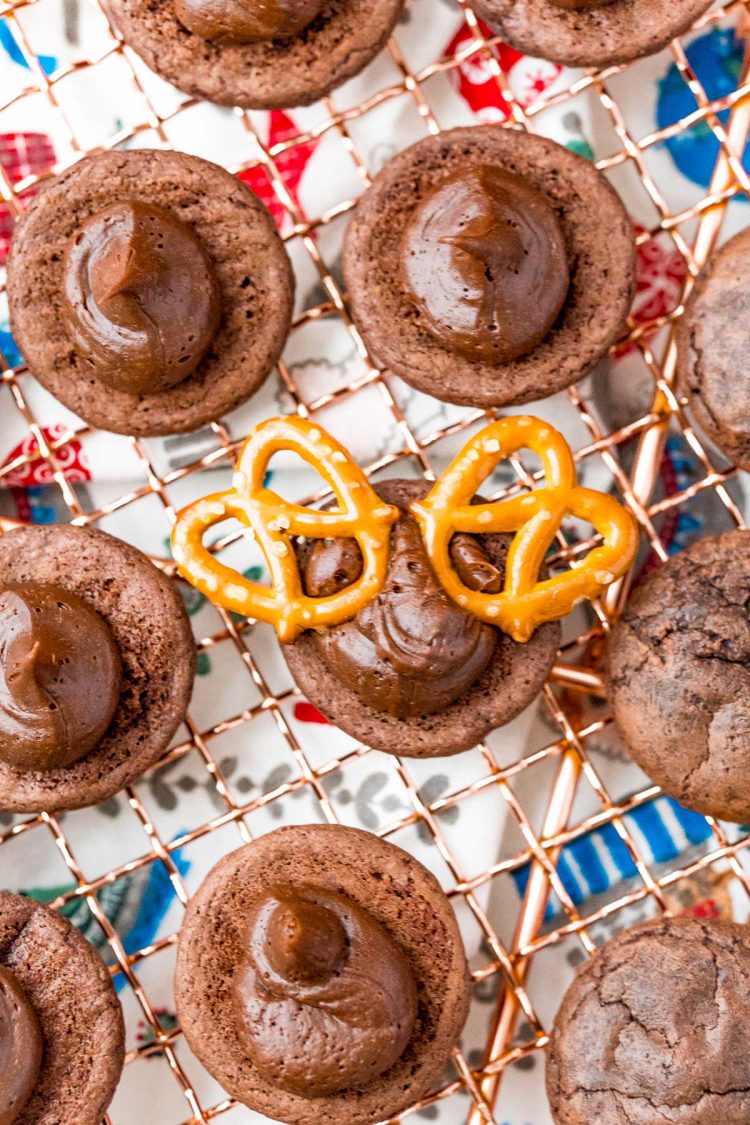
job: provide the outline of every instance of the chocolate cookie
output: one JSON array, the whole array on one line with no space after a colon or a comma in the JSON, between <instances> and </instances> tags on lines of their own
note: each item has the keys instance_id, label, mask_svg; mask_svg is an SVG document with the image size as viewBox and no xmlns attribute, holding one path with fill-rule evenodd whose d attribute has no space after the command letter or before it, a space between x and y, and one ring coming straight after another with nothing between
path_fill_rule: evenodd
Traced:
<instances>
[{"instance_id":1,"label":"chocolate cookie","mask_svg":"<svg viewBox=\"0 0 750 1125\"><path fill-rule=\"evenodd\" d=\"M469 749L494 729L510 721L534 700L545 682L559 648L561 632L558 622L542 625L527 644L519 644L493 626L484 625L452 603L437 582L418 538L410 538L408 525L417 528L410 516L391 532L391 561L384 591L351 622L330 629L322 636L310 630L282 649L293 676L304 695L338 727L369 746L398 755L416 757L444 756ZM500 586L511 535L490 535L479 538L460 536L482 552L467 563L494 573ZM402 509L427 494L430 486L424 482L391 480L376 486L381 499ZM306 566L304 551L299 560Z\"/></svg>"},{"instance_id":2,"label":"chocolate cookie","mask_svg":"<svg viewBox=\"0 0 750 1125\"><path fill-rule=\"evenodd\" d=\"M470 0L474 11L511 45L523 53L568 65L601 68L655 53L686 31L711 5L711 0Z\"/></svg>"},{"instance_id":3,"label":"chocolate cookie","mask_svg":"<svg viewBox=\"0 0 750 1125\"><path fill-rule=\"evenodd\" d=\"M16 1125L99 1125L115 1091L124 1063L124 1030L122 1012L109 973L91 944L66 920L32 899L0 892L0 1118Z\"/></svg>"},{"instance_id":4,"label":"chocolate cookie","mask_svg":"<svg viewBox=\"0 0 750 1125\"><path fill-rule=\"evenodd\" d=\"M750 531L733 531L699 541L664 564L637 589L612 632L609 644L609 678L615 720L635 760L654 782L686 806L700 812L740 823L750 819L750 678Z\"/></svg>"},{"instance_id":5,"label":"chocolate cookie","mask_svg":"<svg viewBox=\"0 0 750 1125\"><path fill-rule=\"evenodd\" d=\"M257 1112L292 1125L365 1125L391 1117L430 1092L439 1082L468 1013L470 978L459 931L451 907L433 876L406 852L365 832L328 824L281 828L221 859L188 905L179 940L174 991L180 1020L191 1048L227 1092Z\"/></svg>"},{"instance_id":6,"label":"chocolate cookie","mask_svg":"<svg viewBox=\"0 0 750 1125\"><path fill-rule=\"evenodd\" d=\"M537 400L575 383L594 367L621 334L635 289L635 249L631 223L617 194L591 163L548 139L494 126L456 129L421 141L392 159L358 203L344 241L344 269L353 318L379 365L393 371L420 390L452 403L488 407Z\"/></svg>"},{"instance_id":7,"label":"chocolate cookie","mask_svg":"<svg viewBox=\"0 0 750 1125\"><path fill-rule=\"evenodd\" d=\"M109 7L125 40L153 70L185 92L222 104L262 109L310 105L361 71L385 45L399 15L404 0L294 0L281 4L264 3L261 14L244 10L231 0L208 3L204 0L109 0Z\"/></svg>"},{"instance_id":8,"label":"chocolate cookie","mask_svg":"<svg viewBox=\"0 0 750 1125\"><path fill-rule=\"evenodd\" d=\"M747 292L747 273L750 266L750 230L743 230L721 248L698 280L677 330L678 352L678 391L689 399L689 409L700 426L733 463L745 469L750 469L750 381L746 368L748 340L747 326L750 303Z\"/></svg>"},{"instance_id":9,"label":"chocolate cookie","mask_svg":"<svg viewBox=\"0 0 750 1125\"><path fill-rule=\"evenodd\" d=\"M616 935L586 964L567 992L553 1027L547 1065L547 1089L555 1125L662 1125L743 1125L750 1120L750 1003L747 985L750 968L750 933L745 925L678 918L652 921Z\"/></svg>"},{"instance_id":10,"label":"chocolate cookie","mask_svg":"<svg viewBox=\"0 0 750 1125\"><path fill-rule=\"evenodd\" d=\"M107 152L87 158L61 174L39 193L15 227L8 267L8 295L13 332L32 372L52 394L91 425L123 434L152 435L192 431L238 406L258 389L278 359L291 323L294 283L290 262L265 205L239 180L221 168L197 157L161 150Z\"/></svg>"},{"instance_id":11,"label":"chocolate cookie","mask_svg":"<svg viewBox=\"0 0 750 1125\"><path fill-rule=\"evenodd\" d=\"M140 551L100 531L67 525L23 527L0 536L0 807L17 811L55 810L95 804L113 795L158 761L186 714L194 675L195 647L187 615L177 589Z\"/></svg>"}]
</instances>

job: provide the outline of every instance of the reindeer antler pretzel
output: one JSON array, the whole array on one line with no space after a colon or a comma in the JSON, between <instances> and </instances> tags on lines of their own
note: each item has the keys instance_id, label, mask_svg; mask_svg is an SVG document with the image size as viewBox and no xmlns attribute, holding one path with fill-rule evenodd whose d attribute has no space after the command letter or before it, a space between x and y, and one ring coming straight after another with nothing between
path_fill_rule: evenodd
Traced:
<instances>
[{"instance_id":1,"label":"reindeer antler pretzel","mask_svg":"<svg viewBox=\"0 0 750 1125\"><path fill-rule=\"evenodd\" d=\"M240 452L233 488L197 501L179 513L172 535L173 555L181 574L202 592L226 608L274 625L282 642L292 642L303 630L337 624L354 616L383 586L387 569L390 525L398 518L398 509L383 503L346 450L328 434L306 420L292 417L271 419L257 426ZM291 536L314 538L353 538L358 542L363 561L362 576L342 591L331 596L310 598L304 592ZM279 450L291 450L315 468L333 489L339 508L324 511L309 509L286 501L263 483L270 458ZM202 543L208 528L232 516L251 529L267 561L272 583L270 588L250 580L217 560Z\"/></svg>"},{"instance_id":2,"label":"reindeer antler pretzel","mask_svg":"<svg viewBox=\"0 0 750 1125\"><path fill-rule=\"evenodd\" d=\"M480 619L500 627L517 641L526 642L539 624L564 616L581 599L596 597L603 588L625 572L633 560L637 546L637 531L631 515L609 495L578 486L573 456L563 437L552 427L533 417L509 417L492 423L471 439L449 466L424 500L412 504L410 509L421 526L425 546L439 580L450 597ZM504 591L497 594L479 593L463 584L450 561L449 544L456 531L476 534L516 532L507 557ZM481 504L470 504L482 484L501 461L526 447L541 457L546 479L544 488L508 500ZM591 523L605 541L573 569L541 582L537 579L547 551L565 516L573 515Z\"/></svg>"},{"instance_id":3,"label":"reindeer antler pretzel","mask_svg":"<svg viewBox=\"0 0 750 1125\"><path fill-rule=\"evenodd\" d=\"M296 417L271 419L257 427L242 448L232 489L202 499L180 512L173 533L173 554L180 573L205 594L228 609L274 624L282 641L292 641L306 628L323 628L350 619L382 590L387 570L390 526L398 519L398 509L383 503L340 443L309 422ZM493 422L468 442L424 499L409 506L421 527L425 546L437 576L449 596L473 615L502 629L518 641L527 641L540 623L562 617L584 598L593 598L630 567L637 545L637 532L631 516L611 496L578 486L573 456L563 437L552 427L532 417L512 417ZM340 592L323 598L305 595L291 537L356 539L364 561L361 577ZM453 567L449 549L453 534L516 532L507 557L504 591L497 594L482 593L465 586ZM339 508L323 511L305 508L285 500L263 484L270 457L281 449L293 451L319 471L335 493ZM232 516L252 530L271 571L271 588L249 580L217 560L202 544L207 529ZM508 500L474 505L470 502L501 460L526 447L542 458L546 487ZM590 522L605 541L571 570L541 582L537 579L547 551L565 516L573 515Z\"/></svg>"}]
</instances>

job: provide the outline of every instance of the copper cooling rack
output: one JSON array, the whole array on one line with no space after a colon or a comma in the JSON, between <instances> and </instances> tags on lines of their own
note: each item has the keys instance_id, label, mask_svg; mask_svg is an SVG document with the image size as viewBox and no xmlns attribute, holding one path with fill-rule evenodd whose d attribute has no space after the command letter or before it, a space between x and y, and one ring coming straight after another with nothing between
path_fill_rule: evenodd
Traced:
<instances>
[{"instance_id":1,"label":"copper cooling rack","mask_svg":"<svg viewBox=\"0 0 750 1125\"><path fill-rule=\"evenodd\" d=\"M413 780L408 761L394 763L412 809L378 831L388 839L409 826L421 826L451 875L453 901L463 900L481 932L489 957L474 974L476 988L493 982L498 998L480 1064L455 1051L455 1077L397 1120L465 1091L470 1125L504 1121L502 1082L509 1068L546 1047L549 1027L538 1015L525 984L534 956L575 934L587 954L594 948L591 926L649 898L662 910L679 882L712 867L730 871L750 899L750 880L741 863L750 835L727 836L719 824L710 820L710 845L699 857L656 877L623 817L659 794L650 786L619 802L610 793L586 747L607 725L607 717L584 720L571 699L603 696L603 680L595 659L610 623L628 593L625 582L594 607L591 628L564 647L543 698L554 733L546 745L502 766L492 748L482 745L483 777L429 804ZM251 157L233 172L261 165L292 222L286 240L302 245L320 279L325 298L298 317L293 332L321 318L338 318L346 327L364 363L363 374L352 386L306 401L288 364L279 364L280 380L300 415L309 416L375 387L395 421L402 447L368 467L372 472L406 460L432 477L431 455L440 441L477 424L483 412L466 412L454 426L419 436L409 424L387 380L370 359L348 313L346 300L315 234L353 208L352 199L312 218L301 215L278 167L283 156L330 133L345 147L365 185L370 175L353 137L352 125L392 98L410 97L428 134L442 128L430 101L429 79L477 59L489 68L510 110L507 126L532 130L543 110L589 97L608 121L618 144L597 166L606 173L627 166L637 174L658 218L637 240L666 236L688 264L683 298L719 239L727 204L750 187L741 162L750 123L750 66L747 57L735 89L718 100L711 100L677 41L670 47L675 65L696 106L688 116L636 140L612 89L623 67L585 75L524 107L517 101L500 64L499 40L486 36L470 9L460 1L471 35L455 52L414 73L394 40L387 47L400 79L343 112L325 100L325 118L312 130L267 146L251 113L235 111L249 136ZM148 1030L141 1045L128 1051L127 1065L158 1052L184 1096L184 1122L235 1119L231 1099L203 1104L181 1058L179 1027L164 1028L137 970L175 943L175 933L128 954L97 897L107 884L161 861L181 902L189 895L174 854L228 825L237 826L230 847L251 839L247 815L305 788L327 821L338 819L324 783L348 762L371 753L364 745L321 766L314 766L281 709L294 693L274 694L253 655L253 622L238 623L221 610L221 629L199 641L202 652L227 642L234 646L262 702L203 730L188 717L189 737L169 751L168 762L197 753L222 811L174 839L163 840L135 784L125 795L143 830L142 854L95 879L88 879L59 818L46 813L17 819L0 836L0 844L22 836L34 847L38 832L50 834L76 886L53 901L54 908L85 901L102 930L112 955L113 972L125 974ZM687 421L673 390L675 356L672 329L683 307L648 323L631 323L628 337L653 381L652 407L622 429L602 433L594 404L575 388L567 393L589 436L576 459L599 456L659 560L668 553L658 531L659 520L698 497L720 507L737 526L744 522L727 486L735 471L718 467ZM165 535L175 515L169 490L184 477L232 460L238 444L220 420L212 425L217 447L210 454L165 474L150 460L148 443L131 440L146 483L95 511L85 511L56 454L74 436L68 432L49 440L28 402L29 375L1 358L0 388L4 384L38 447L0 468L0 481L42 457L74 523L90 525L151 495L162 504ZM196 104L187 99L165 116L156 109L115 32L106 51L47 76L24 30L24 15L45 0L0 0L0 11L28 63L28 86L0 106L0 113L41 96L56 116L75 159L87 151L68 115L59 89L74 71L92 71L116 56L125 61L144 111L142 120L108 137L105 148L135 142L147 132L168 146L168 125ZM613 826L637 868L638 880L619 898L585 915L579 911L557 873L556 862L562 847L605 825ZM299 776L241 805L228 785L212 746L218 735L233 728L251 729L260 716L271 715L296 762ZM491 787L497 791L523 843L478 876L465 877L441 826L441 814ZM720 150L708 193L687 210L673 214L650 167L649 154L659 145L698 126L712 130ZM479 901L482 886L527 866L531 869L512 940L502 940ZM662 499L653 498L668 430L680 433L700 467L700 478ZM549 763L551 781L543 823L537 825L514 793L513 780L543 763ZM14 183L0 167L0 196L13 217L21 212L23 196L50 173ZM748 18L750 0L729 0L706 14L700 26ZM597 797L596 813L570 824L575 793L585 782ZM563 912L555 929L543 924L550 891L555 893ZM517 488L534 482L520 459L516 460ZM588 545L571 549L560 538L561 563ZM101 17L94 0L82 0ZM629 69L637 83L637 63Z\"/></svg>"}]
</instances>

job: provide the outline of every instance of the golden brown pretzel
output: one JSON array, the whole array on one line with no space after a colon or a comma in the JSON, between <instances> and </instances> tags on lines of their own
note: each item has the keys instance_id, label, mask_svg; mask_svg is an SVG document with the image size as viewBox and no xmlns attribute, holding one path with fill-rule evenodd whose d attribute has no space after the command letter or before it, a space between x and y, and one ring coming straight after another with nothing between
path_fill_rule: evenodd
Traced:
<instances>
[{"instance_id":1,"label":"golden brown pretzel","mask_svg":"<svg viewBox=\"0 0 750 1125\"><path fill-rule=\"evenodd\" d=\"M232 489L195 502L179 513L173 533L173 554L180 573L210 598L226 608L275 625L281 641L291 642L306 628L323 628L350 619L381 591L386 577L390 526L398 519L398 509L382 502L345 449L329 435L306 420L294 417L272 419L255 428L241 451ZM595 597L631 565L637 546L637 529L631 516L614 498L578 485L573 457L564 439L553 427L534 418L521 416L496 420L471 439L438 480L426 498L411 505L436 575L450 597L466 610L524 643L540 623L565 616L579 600ZM361 577L340 592L323 598L305 595L291 537L356 539L363 558ZM515 533L507 558L504 590L495 594L472 590L460 581L448 549L456 533ZM293 451L318 470L334 491L339 507L324 511L294 505L263 485L270 457L281 449ZM271 587L250 580L218 561L203 545L203 535L213 525L234 516L253 532L271 571ZM545 486L507 500L473 505L471 501L500 461L526 447L542 458ZM540 582L538 577L547 552L565 517L572 515L588 521L604 540L569 571Z\"/></svg>"},{"instance_id":2,"label":"golden brown pretzel","mask_svg":"<svg viewBox=\"0 0 750 1125\"><path fill-rule=\"evenodd\" d=\"M205 595L226 608L274 625L282 642L292 642L304 629L331 626L353 617L383 586L387 569L390 525L398 518L399 510L383 503L346 450L322 429L299 417L273 418L259 425L248 438L240 454L232 488L192 503L179 514L172 535L173 556L181 574ZM308 597L303 589L291 536L314 538L353 538L358 542L363 561L362 576L344 590L328 597ZM263 484L270 458L280 449L294 452L320 472L335 494L339 507L324 511L303 507L286 501ZM271 588L249 580L214 557L203 544L203 536L209 528L231 516L241 521L254 535L266 559L271 575Z\"/></svg>"},{"instance_id":3,"label":"golden brown pretzel","mask_svg":"<svg viewBox=\"0 0 750 1125\"><path fill-rule=\"evenodd\" d=\"M480 619L496 625L519 642L528 641L538 624L564 616L582 599L597 597L604 587L622 575L632 563L637 546L637 528L631 516L612 496L579 486L572 454L562 435L551 426L533 417L515 416L495 421L472 438L446 469L425 499L412 504L410 509L421 526L426 549L441 584L452 599ZM474 591L462 583L450 559L449 545L454 533L516 533L507 557L504 590L496 595ZM481 504L470 504L482 484L502 460L526 447L540 456L545 472L545 487L506 500ZM592 524L605 540L572 569L543 581L537 580L545 557L563 519L572 514Z\"/></svg>"}]
</instances>

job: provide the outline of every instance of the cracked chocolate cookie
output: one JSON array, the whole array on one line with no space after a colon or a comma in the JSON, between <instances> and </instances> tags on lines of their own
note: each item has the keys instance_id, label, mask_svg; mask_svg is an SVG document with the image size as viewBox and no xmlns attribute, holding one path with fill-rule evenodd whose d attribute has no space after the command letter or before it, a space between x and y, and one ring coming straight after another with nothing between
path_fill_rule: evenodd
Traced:
<instances>
[{"instance_id":1,"label":"cracked chocolate cookie","mask_svg":"<svg viewBox=\"0 0 750 1125\"><path fill-rule=\"evenodd\" d=\"M101 152L72 166L40 191L15 227L8 265L8 297L13 332L30 370L44 387L91 425L114 432L144 436L192 431L223 415L248 399L262 384L280 356L291 322L295 280L283 243L265 206L239 179L210 162L186 154L159 150Z\"/></svg>"},{"instance_id":2,"label":"cracked chocolate cookie","mask_svg":"<svg viewBox=\"0 0 750 1125\"><path fill-rule=\"evenodd\" d=\"M712 0L471 0L471 7L507 42L523 53L571 66L602 67L623 63L661 50L673 39L685 33L695 21L711 7Z\"/></svg>"},{"instance_id":3,"label":"cracked chocolate cookie","mask_svg":"<svg viewBox=\"0 0 750 1125\"><path fill-rule=\"evenodd\" d=\"M427 495L430 485L421 481L392 480L376 486L382 500L399 507L403 513L391 532L391 555L384 589L354 619L320 633L309 629L283 651L296 683L312 703L345 732L372 747L394 754L412 757L444 756L469 749L493 730L515 718L541 691L558 651L561 633L559 622L543 624L526 644L520 644L493 625L485 624L453 602L442 589L427 558L415 519L406 513L408 504ZM356 579L361 569L361 556L352 540L335 540L300 549L300 561L307 594L326 595ZM501 590L511 535L458 536L453 541L452 559L472 589Z\"/></svg>"},{"instance_id":4,"label":"cracked chocolate cookie","mask_svg":"<svg viewBox=\"0 0 750 1125\"><path fill-rule=\"evenodd\" d=\"M435 878L408 853L368 833L331 824L281 828L224 858L212 870L188 906L179 939L174 992L181 1024L192 1050L231 1096L263 1115L293 1125L366 1125L392 1117L437 1087L467 1016L470 990L468 967L454 913Z\"/></svg>"},{"instance_id":5,"label":"cracked chocolate cookie","mask_svg":"<svg viewBox=\"0 0 750 1125\"><path fill-rule=\"evenodd\" d=\"M689 809L739 823L750 819L750 598L750 532L737 530L701 540L660 566L635 592L610 636L608 661L611 698L616 722L635 760L652 780Z\"/></svg>"},{"instance_id":6,"label":"cracked chocolate cookie","mask_svg":"<svg viewBox=\"0 0 750 1125\"><path fill-rule=\"evenodd\" d=\"M750 310L747 277L750 266L750 228L740 232L721 248L699 278L677 330L678 352L678 391L688 399L690 411L700 427L734 464L750 470L750 376L747 369L748 329Z\"/></svg>"},{"instance_id":7,"label":"cracked chocolate cookie","mask_svg":"<svg viewBox=\"0 0 750 1125\"><path fill-rule=\"evenodd\" d=\"M132 782L161 757L184 718L192 689L195 664L195 646L188 617L175 585L137 549L98 530L65 524L19 528L0 536L0 807L15 811L59 810L99 803Z\"/></svg>"},{"instance_id":8,"label":"cracked chocolate cookie","mask_svg":"<svg viewBox=\"0 0 750 1125\"><path fill-rule=\"evenodd\" d=\"M547 1064L547 1089L555 1125L663 1125L745 1125L750 1119L750 1000L747 984L750 973L750 930L731 923L680 918L651 921L617 935L587 962L567 992L553 1027Z\"/></svg>"},{"instance_id":9,"label":"cracked chocolate cookie","mask_svg":"<svg viewBox=\"0 0 750 1125\"><path fill-rule=\"evenodd\" d=\"M490 125L452 130L414 144L386 165L356 206L344 243L344 271L353 318L378 365L395 373L421 391L454 404L487 407L526 403L560 391L591 371L621 334L631 305L635 282L635 249L632 226L620 198L592 163L546 138Z\"/></svg>"},{"instance_id":10,"label":"cracked chocolate cookie","mask_svg":"<svg viewBox=\"0 0 750 1125\"><path fill-rule=\"evenodd\" d=\"M402 9L403 0L267 0L262 4L247 3L242 0L109 0L108 7L126 42L162 77L187 93L222 104L259 109L271 109L310 105L361 71L385 45Z\"/></svg>"},{"instance_id":11,"label":"cracked chocolate cookie","mask_svg":"<svg viewBox=\"0 0 750 1125\"><path fill-rule=\"evenodd\" d=\"M92 945L65 919L29 897L0 892L0 1122L16 1125L99 1125L115 1091L124 1063L124 1030L122 1012L109 973Z\"/></svg>"}]
</instances>

